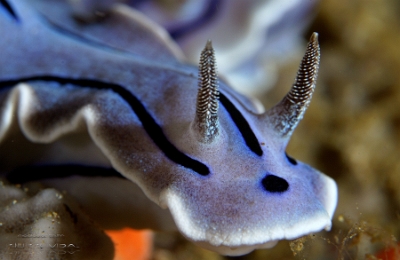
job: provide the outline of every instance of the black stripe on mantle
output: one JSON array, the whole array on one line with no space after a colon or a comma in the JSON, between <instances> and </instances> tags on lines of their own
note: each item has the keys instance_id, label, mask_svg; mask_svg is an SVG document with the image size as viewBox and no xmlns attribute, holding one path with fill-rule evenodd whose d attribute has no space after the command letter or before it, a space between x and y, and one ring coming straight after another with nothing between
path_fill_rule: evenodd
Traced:
<instances>
[{"instance_id":1,"label":"black stripe on mantle","mask_svg":"<svg viewBox=\"0 0 400 260\"><path fill-rule=\"evenodd\" d=\"M51 82L56 82L62 85L68 84L72 84L76 86L97 89L106 89L111 90L123 98L129 105L138 117L142 124L144 129L154 142L165 155L168 158L172 161L186 168L191 169L201 175L206 176L210 174L210 171L208 167L202 163L196 160L191 158L180 151L167 139L161 127L157 124L155 120L146 109L136 96L127 90L123 86L113 83L108 83L97 80L89 79L76 79L53 76L45 76L35 76L17 79L15 80L0 81L0 89L2 88L11 87L19 83L26 82L40 81Z\"/></svg>"},{"instance_id":2,"label":"black stripe on mantle","mask_svg":"<svg viewBox=\"0 0 400 260\"><path fill-rule=\"evenodd\" d=\"M18 16L16 14L10 4L5 0L0 0L0 5L3 6L3 7L10 15L14 20L18 22L19 20Z\"/></svg>"},{"instance_id":3,"label":"black stripe on mantle","mask_svg":"<svg viewBox=\"0 0 400 260\"><path fill-rule=\"evenodd\" d=\"M44 81L47 82L56 82L62 85L69 84L81 87L86 87L94 89L106 89L111 90L117 94L126 101L138 117L142 124L144 129L149 136L165 155L168 158L172 161L187 168L191 169L201 175L206 176L210 174L209 168L201 162L191 158L180 151L167 139L161 127L157 124L155 120L136 96L119 84L111 83L90 79L80 79L66 78L54 76L42 75L44 76L34 76L12 80L0 81L0 89L2 88L11 87L19 83L24 82ZM245 118L243 116L231 102L231 101L220 92L220 100L222 104L226 109L243 137L246 144L252 152L259 156L264 154L256 137Z\"/></svg>"},{"instance_id":4,"label":"black stripe on mantle","mask_svg":"<svg viewBox=\"0 0 400 260\"><path fill-rule=\"evenodd\" d=\"M252 152L259 156L262 156L263 154L260 144L254 133L246 120L237 108L232 104L230 100L220 93L220 97L219 97L221 102L228 112L241 133L242 137L243 137L246 144Z\"/></svg>"},{"instance_id":5,"label":"black stripe on mantle","mask_svg":"<svg viewBox=\"0 0 400 260\"><path fill-rule=\"evenodd\" d=\"M33 181L38 181L46 179L60 178L64 178L73 176L92 177L115 177L123 179L127 179L118 172L112 168L108 168L96 166L91 166L72 164L61 164L59 165L31 165L19 167L6 174L6 179L11 183L17 184L15 183L21 184Z\"/></svg>"}]
</instances>

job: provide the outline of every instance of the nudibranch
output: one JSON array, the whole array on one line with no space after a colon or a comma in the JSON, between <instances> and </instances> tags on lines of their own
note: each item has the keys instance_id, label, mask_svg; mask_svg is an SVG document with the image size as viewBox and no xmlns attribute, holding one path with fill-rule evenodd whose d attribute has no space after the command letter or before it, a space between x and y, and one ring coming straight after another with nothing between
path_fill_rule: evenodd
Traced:
<instances>
[{"instance_id":1,"label":"nudibranch","mask_svg":"<svg viewBox=\"0 0 400 260\"><path fill-rule=\"evenodd\" d=\"M188 239L201 246L225 255L241 255L258 248L270 248L279 240L297 238L306 234L330 228L337 201L337 187L332 179L309 166L288 156L285 151L286 145L309 104L315 88L320 58L317 34L313 32L292 88L282 101L264 113L260 113L250 100L234 91L222 79L218 80L213 47L210 40L201 54L199 69L183 63L179 49L163 30L138 12L123 5L116 5L104 20L87 24L75 21L65 1L21 0L0 0L1 57L0 62L0 153L1 171L11 183L39 182L73 196L88 216L105 228L133 227L166 229L177 228ZM12 214L0 214L1 223L13 222Z\"/></svg>"}]
</instances>

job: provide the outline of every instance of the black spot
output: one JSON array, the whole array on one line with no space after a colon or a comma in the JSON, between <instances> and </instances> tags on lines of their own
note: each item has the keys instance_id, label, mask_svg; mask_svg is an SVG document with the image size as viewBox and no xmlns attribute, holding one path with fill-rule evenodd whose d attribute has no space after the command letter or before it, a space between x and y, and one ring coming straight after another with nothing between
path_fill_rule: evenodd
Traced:
<instances>
[{"instance_id":1,"label":"black spot","mask_svg":"<svg viewBox=\"0 0 400 260\"><path fill-rule=\"evenodd\" d=\"M281 193L286 191L288 190L289 186L288 182L284 179L274 175L268 175L262 180L262 184L266 191L277 193Z\"/></svg>"},{"instance_id":2,"label":"black spot","mask_svg":"<svg viewBox=\"0 0 400 260\"><path fill-rule=\"evenodd\" d=\"M14 20L19 21L19 20L16 14L12 8L6 0L0 0L0 5L2 5L5 10L12 16Z\"/></svg>"},{"instance_id":3,"label":"black spot","mask_svg":"<svg viewBox=\"0 0 400 260\"><path fill-rule=\"evenodd\" d=\"M289 162L293 165L297 165L298 164L296 160L288 155L286 152L285 154Z\"/></svg>"}]
</instances>

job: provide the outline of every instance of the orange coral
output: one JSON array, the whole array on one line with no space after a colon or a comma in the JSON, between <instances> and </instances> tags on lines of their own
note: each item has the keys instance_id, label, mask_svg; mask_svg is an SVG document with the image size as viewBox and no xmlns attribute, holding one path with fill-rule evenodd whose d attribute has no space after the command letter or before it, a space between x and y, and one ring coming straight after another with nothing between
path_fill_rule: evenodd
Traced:
<instances>
[{"instance_id":1,"label":"orange coral","mask_svg":"<svg viewBox=\"0 0 400 260\"><path fill-rule=\"evenodd\" d=\"M128 228L125 228L120 230L106 230L105 232L112 240L114 244L115 248L115 253L114 260L128 260L132 259L141 260L146 260L150 259L152 250L152 235L151 231L147 230L136 230Z\"/></svg>"}]
</instances>

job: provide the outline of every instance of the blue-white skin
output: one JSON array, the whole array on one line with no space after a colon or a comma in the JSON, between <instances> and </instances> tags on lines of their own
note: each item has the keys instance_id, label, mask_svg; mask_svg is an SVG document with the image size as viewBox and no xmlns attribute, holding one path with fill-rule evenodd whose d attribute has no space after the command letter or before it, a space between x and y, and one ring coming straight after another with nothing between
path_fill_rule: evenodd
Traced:
<instances>
[{"instance_id":1,"label":"blue-white skin","mask_svg":"<svg viewBox=\"0 0 400 260\"><path fill-rule=\"evenodd\" d=\"M215 54L218 61L218 70L228 81L232 87L242 93L253 96L257 96L273 86L276 79L276 71L282 61L292 56L299 48L303 42L303 33L314 16L312 10L319 0L255 0L251 1L245 0L206 0L200 1L196 0L174 1L140 0L69 0L75 15L84 20L93 19L96 13L101 12L105 13L117 2L122 2L128 4L141 12L165 28L182 49L187 59L193 64L197 64L199 51L204 47L204 39L211 39L216 52Z\"/></svg>"},{"instance_id":2,"label":"blue-white skin","mask_svg":"<svg viewBox=\"0 0 400 260\"><path fill-rule=\"evenodd\" d=\"M0 7L0 160L1 170L12 179L13 170L21 166L66 164L107 167L111 166L123 176L117 177L58 176L56 171L41 182L73 195L88 214L104 228L119 228L125 226L140 228L170 229L176 227L188 239L208 249L227 255L241 255L258 248L272 247L280 239L292 239L323 229L329 229L337 201L337 187L332 179L309 166L286 156L285 149L292 131L285 130L296 126L304 110L294 123L276 120L285 117L279 105L263 114L247 99L234 91L221 80L219 86L221 102L218 109L219 133L209 142L200 142L194 126L198 85L197 68L183 63L179 50L161 28L127 7L118 4L104 22L85 25L74 21L63 1L21 0L2 0ZM232 109L238 111L255 137L249 137L232 118ZM25 180L35 180L43 178L38 171L25 172ZM269 188L268 176L272 176L278 187ZM247 145L247 139L257 140L256 145ZM286 188L279 187L283 183L289 184Z\"/></svg>"}]
</instances>

